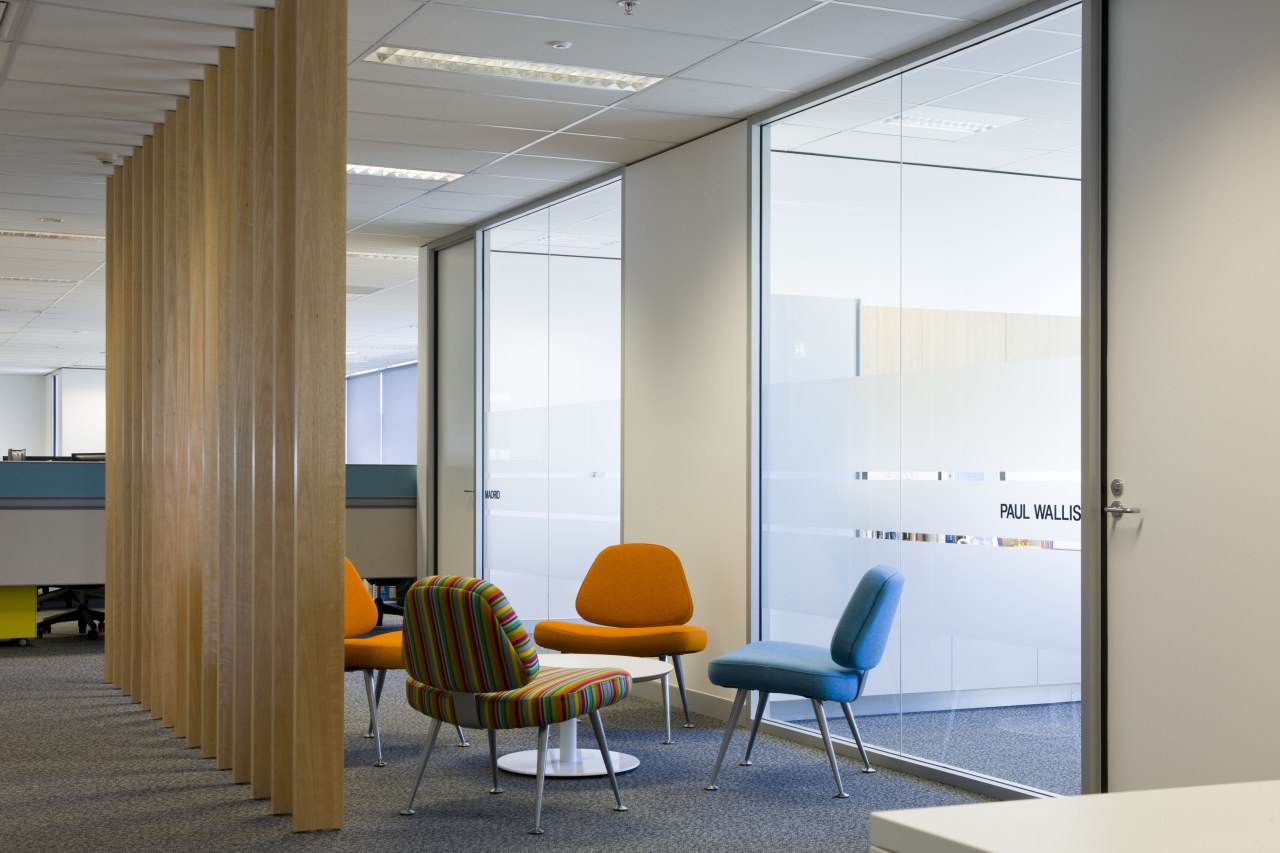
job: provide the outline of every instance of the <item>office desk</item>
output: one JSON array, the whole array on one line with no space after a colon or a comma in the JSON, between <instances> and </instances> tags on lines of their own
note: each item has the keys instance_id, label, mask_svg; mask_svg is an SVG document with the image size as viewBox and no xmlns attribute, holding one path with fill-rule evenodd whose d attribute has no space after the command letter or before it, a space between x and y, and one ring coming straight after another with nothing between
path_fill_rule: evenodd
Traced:
<instances>
[{"instance_id":1,"label":"office desk","mask_svg":"<svg viewBox=\"0 0 1280 853\"><path fill-rule=\"evenodd\" d=\"M1124 851L1244 853L1280 850L1280 780L1043 799L871 813L870 836L872 853L1026 853L1110 853Z\"/></svg>"}]
</instances>

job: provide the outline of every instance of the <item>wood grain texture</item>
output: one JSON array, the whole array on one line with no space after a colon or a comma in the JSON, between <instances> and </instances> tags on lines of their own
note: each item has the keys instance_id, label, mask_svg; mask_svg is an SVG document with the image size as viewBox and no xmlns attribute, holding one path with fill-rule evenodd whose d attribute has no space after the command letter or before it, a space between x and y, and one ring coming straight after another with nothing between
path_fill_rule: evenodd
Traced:
<instances>
[{"instance_id":1,"label":"wood grain texture","mask_svg":"<svg viewBox=\"0 0 1280 853\"><path fill-rule=\"evenodd\" d=\"M345 0L299 6L296 63L297 140L295 167L297 171L295 257L297 280L307 285L296 290L297 344L297 538L294 772L295 785L293 818L295 830L334 828L342 825L343 713L342 591L345 469L344 464L345 218L346 84L345 54L347 14Z\"/></svg>"},{"instance_id":2,"label":"wood grain texture","mask_svg":"<svg viewBox=\"0 0 1280 853\"><path fill-rule=\"evenodd\" d=\"M201 150L201 209L203 236L202 308L203 346L202 389L203 393L202 524L203 535L201 624L201 729L201 755L212 758L219 754L219 669L221 588L220 583L220 473L218 444L221 413L219 402L219 241L219 159L217 155L220 99L219 90L219 68L210 66L205 69L204 104Z\"/></svg>"},{"instance_id":3,"label":"wood grain texture","mask_svg":"<svg viewBox=\"0 0 1280 853\"><path fill-rule=\"evenodd\" d=\"M342 626L344 502L345 174L345 3L304 4L281 0L275 10L255 10L255 29L240 32L183 100L109 179L107 200L108 460L107 578L112 627L104 657L104 676L249 789L253 797L270 797L272 813L293 813L295 830L336 828L342 825L343 717Z\"/></svg>"},{"instance_id":4,"label":"wood grain texture","mask_svg":"<svg viewBox=\"0 0 1280 853\"><path fill-rule=\"evenodd\" d=\"M269 797L272 789L273 734L275 666L278 654L272 647L274 614L277 609L274 591L274 372L275 334L274 256L275 252L274 173L275 140L274 53L273 14L264 9L257 9L253 34L254 64L253 98L254 124L252 160L253 255L250 282L252 290L252 358L254 410L252 597L253 601L252 644L258 654L253 665L253 743L251 789L253 797Z\"/></svg>"},{"instance_id":5,"label":"wood grain texture","mask_svg":"<svg viewBox=\"0 0 1280 853\"><path fill-rule=\"evenodd\" d=\"M296 49L297 0L276 0L274 22L275 87L274 91L275 145L273 172L275 215L274 291L275 355L273 364L275 481L273 516L275 534L273 541L274 589L277 603L294 601L296 594L295 571L296 510L295 505L295 466L296 452L295 311L296 172L293 155L297 147L294 56ZM280 606L274 611L272 644L277 688L274 698L272 785L271 811L275 814L289 814L293 807L294 784L293 769L295 710L294 659L298 651L295 635L295 608Z\"/></svg>"}]
</instances>

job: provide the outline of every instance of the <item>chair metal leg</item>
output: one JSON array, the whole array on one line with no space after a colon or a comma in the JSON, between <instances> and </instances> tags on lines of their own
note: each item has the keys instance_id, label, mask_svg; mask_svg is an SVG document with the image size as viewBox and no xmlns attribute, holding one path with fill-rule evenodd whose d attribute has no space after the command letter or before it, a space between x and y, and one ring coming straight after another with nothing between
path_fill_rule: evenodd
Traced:
<instances>
[{"instance_id":1,"label":"chair metal leg","mask_svg":"<svg viewBox=\"0 0 1280 853\"><path fill-rule=\"evenodd\" d=\"M833 745L830 736L824 711L820 700L811 698L811 702L817 719L831 768L835 777L838 792L834 798L845 798L849 796L844 790Z\"/></svg>"},{"instance_id":2,"label":"chair metal leg","mask_svg":"<svg viewBox=\"0 0 1280 853\"><path fill-rule=\"evenodd\" d=\"M362 669L370 713L370 728L375 741L376 759L372 766L383 767L387 765L383 757L377 711L377 700L374 685L374 670ZM386 671L379 671L380 675Z\"/></svg>"},{"instance_id":3,"label":"chair metal leg","mask_svg":"<svg viewBox=\"0 0 1280 853\"><path fill-rule=\"evenodd\" d=\"M373 721L374 715L374 709L380 703L383 680L385 676L385 670L378 670L377 675L371 708L369 725L364 737L369 738L374 738L374 725Z\"/></svg>"},{"instance_id":4,"label":"chair metal leg","mask_svg":"<svg viewBox=\"0 0 1280 853\"><path fill-rule=\"evenodd\" d=\"M704 790L713 791L719 790L715 783L743 706L748 695L748 690L740 688L737 692L726 727L710 781Z\"/></svg>"},{"instance_id":5,"label":"chair metal leg","mask_svg":"<svg viewBox=\"0 0 1280 853\"><path fill-rule=\"evenodd\" d=\"M608 777L615 795L616 805L614 811L627 811L628 809L622 802L618 785L611 758L603 725L598 710L590 712L589 716Z\"/></svg>"},{"instance_id":6,"label":"chair metal leg","mask_svg":"<svg viewBox=\"0 0 1280 853\"><path fill-rule=\"evenodd\" d=\"M751 755L754 744L763 715L766 703L770 694L763 691L760 694L757 705L756 714L753 723L744 759L740 762L740 766L752 766Z\"/></svg>"},{"instance_id":7,"label":"chair metal leg","mask_svg":"<svg viewBox=\"0 0 1280 853\"><path fill-rule=\"evenodd\" d=\"M850 703L841 703L842 709L849 725L856 744L864 763L863 773L872 773L876 772L870 763L854 717L852 713Z\"/></svg>"},{"instance_id":8,"label":"chair metal leg","mask_svg":"<svg viewBox=\"0 0 1280 853\"><path fill-rule=\"evenodd\" d=\"M459 725L455 725L459 741L457 745L460 748L471 746L464 733L463 728Z\"/></svg>"},{"instance_id":9,"label":"chair metal leg","mask_svg":"<svg viewBox=\"0 0 1280 853\"><path fill-rule=\"evenodd\" d=\"M411 792L407 806L401 810L399 814L408 816L416 813L412 807L431 753L441 727L441 720L432 719L425 746L420 760L416 779Z\"/></svg>"},{"instance_id":10,"label":"chair metal leg","mask_svg":"<svg viewBox=\"0 0 1280 853\"><path fill-rule=\"evenodd\" d=\"M671 715L669 685L669 673L663 675L661 679L662 701L665 726L665 739L661 742L665 745L670 745L674 743L671 732ZM666 656L661 656L664 660Z\"/></svg>"},{"instance_id":11,"label":"chair metal leg","mask_svg":"<svg viewBox=\"0 0 1280 853\"><path fill-rule=\"evenodd\" d=\"M541 823L541 813L545 779L546 765L550 730L546 724L539 726L538 733L536 780L535 797L535 819L534 826L528 834L543 834L543 829Z\"/></svg>"},{"instance_id":12,"label":"chair metal leg","mask_svg":"<svg viewBox=\"0 0 1280 853\"><path fill-rule=\"evenodd\" d=\"M503 791L499 784L497 760L497 754L496 731L490 727L487 731L490 755L490 761L493 785L489 793L494 794L501 794Z\"/></svg>"},{"instance_id":13,"label":"chair metal leg","mask_svg":"<svg viewBox=\"0 0 1280 853\"><path fill-rule=\"evenodd\" d=\"M694 724L692 723L689 711L686 689L681 660L681 656L672 654L672 661L674 668L680 693L685 719L684 728L693 728Z\"/></svg>"}]
</instances>

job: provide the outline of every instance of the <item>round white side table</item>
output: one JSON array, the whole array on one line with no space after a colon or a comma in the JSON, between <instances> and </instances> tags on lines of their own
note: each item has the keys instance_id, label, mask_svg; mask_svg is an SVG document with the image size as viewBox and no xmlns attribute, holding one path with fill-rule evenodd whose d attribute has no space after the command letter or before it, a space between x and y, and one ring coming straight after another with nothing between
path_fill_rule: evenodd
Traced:
<instances>
[{"instance_id":1,"label":"round white side table","mask_svg":"<svg viewBox=\"0 0 1280 853\"><path fill-rule=\"evenodd\" d=\"M556 668L596 668L619 669L629 672L633 683L661 679L664 710L667 721L667 740L670 741L670 718L667 679L673 668L670 662L655 659L618 655L592 654L544 654L539 656L540 666ZM577 718L558 724L558 748L548 749L545 774L551 777L589 777L607 775L603 760L598 749L579 750L577 746ZM516 752L499 757L497 764L502 770L522 775L537 776L537 749ZM615 774L625 772L639 767L639 759L630 754L609 750Z\"/></svg>"}]
</instances>

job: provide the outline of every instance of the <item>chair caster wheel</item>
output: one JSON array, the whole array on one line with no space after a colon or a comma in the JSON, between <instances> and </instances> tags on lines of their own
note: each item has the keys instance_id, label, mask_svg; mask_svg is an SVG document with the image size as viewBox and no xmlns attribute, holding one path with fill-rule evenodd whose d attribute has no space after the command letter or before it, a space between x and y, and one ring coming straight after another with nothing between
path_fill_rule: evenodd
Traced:
<instances>
[{"instance_id":1,"label":"chair caster wheel","mask_svg":"<svg viewBox=\"0 0 1280 853\"><path fill-rule=\"evenodd\" d=\"M709 785L704 787L704 791L718 791L719 787L716 785Z\"/></svg>"},{"instance_id":2,"label":"chair caster wheel","mask_svg":"<svg viewBox=\"0 0 1280 853\"><path fill-rule=\"evenodd\" d=\"M403 816L411 816L417 813L411 808L406 808L401 810L400 810L399 814Z\"/></svg>"}]
</instances>

